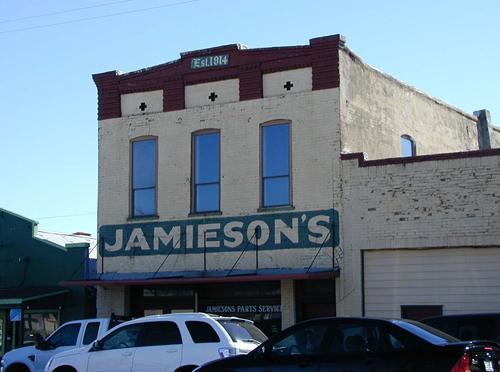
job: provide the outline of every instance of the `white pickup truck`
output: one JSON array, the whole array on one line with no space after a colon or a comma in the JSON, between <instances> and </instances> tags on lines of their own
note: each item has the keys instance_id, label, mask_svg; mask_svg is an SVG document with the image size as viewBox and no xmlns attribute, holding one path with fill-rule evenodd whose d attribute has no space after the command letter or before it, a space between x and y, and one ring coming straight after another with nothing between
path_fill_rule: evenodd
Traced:
<instances>
[{"instance_id":1,"label":"white pickup truck","mask_svg":"<svg viewBox=\"0 0 500 372\"><path fill-rule=\"evenodd\" d=\"M64 323L45 339L37 343L37 345L23 347L9 351L2 357L0 372L39 372L43 371L46 364L52 356L61 352L88 345L101 336L107 331L124 320L113 315L108 318L98 318L77 320Z\"/></svg>"}]
</instances>

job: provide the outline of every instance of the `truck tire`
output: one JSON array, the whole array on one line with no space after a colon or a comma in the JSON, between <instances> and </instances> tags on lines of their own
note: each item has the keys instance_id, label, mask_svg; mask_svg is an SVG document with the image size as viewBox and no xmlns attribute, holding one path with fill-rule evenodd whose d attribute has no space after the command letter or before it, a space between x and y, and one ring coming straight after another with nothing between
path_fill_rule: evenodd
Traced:
<instances>
[{"instance_id":1,"label":"truck tire","mask_svg":"<svg viewBox=\"0 0 500 372\"><path fill-rule=\"evenodd\" d=\"M30 372L29 368L25 365L20 363L16 363L9 366L5 369L5 372Z\"/></svg>"}]
</instances>

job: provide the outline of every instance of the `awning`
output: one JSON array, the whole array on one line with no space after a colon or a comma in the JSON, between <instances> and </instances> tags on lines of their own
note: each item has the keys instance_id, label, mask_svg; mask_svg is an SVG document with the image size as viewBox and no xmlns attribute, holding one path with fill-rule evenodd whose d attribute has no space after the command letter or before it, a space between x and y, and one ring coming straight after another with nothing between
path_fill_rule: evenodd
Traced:
<instances>
[{"instance_id":1,"label":"awning","mask_svg":"<svg viewBox=\"0 0 500 372\"><path fill-rule=\"evenodd\" d=\"M70 289L58 287L24 287L22 288L18 288L0 289L0 305L21 305L27 302L63 294L68 293Z\"/></svg>"},{"instance_id":2,"label":"awning","mask_svg":"<svg viewBox=\"0 0 500 372\"><path fill-rule=\"evenodd\" d=\"M59 283L62 286L85 286L104 285L108 286L113 285L140 285L183 284L203 284L241 282L253 282L292 279L297 280L330 279L339 276L339 270L330 270L321 271L279 270L262 270L258 272L238 273L216 272L194 273L184 273L184 275L178 275L160 276L153 273L131 273L127 274L111 273L102 274L98 279L67 281L63 281Z\"/></svg>"}]
</instances>

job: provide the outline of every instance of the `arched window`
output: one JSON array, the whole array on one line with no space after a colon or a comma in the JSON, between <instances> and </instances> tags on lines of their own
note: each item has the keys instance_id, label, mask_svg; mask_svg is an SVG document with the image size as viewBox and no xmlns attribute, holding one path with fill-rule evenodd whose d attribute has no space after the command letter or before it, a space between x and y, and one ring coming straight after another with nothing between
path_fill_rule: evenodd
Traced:
<instances>
[{"instance_id":1,"label":"arched window","mask_svg":"<svg viewBox=\"0 0 500 372\"><path fill-rule=\"evenodd\" d=\"M416 156L416 144L414 140L411 136L405 134L401 136L401 156L404 157L412 157Z\"/></svg>"},{"instance_id":2,"label":"arched window","mask_svg":"<svg viewBox=\"0 0 500 372\"><path fill-rule=\"evenodd\" d=\"M142 137L131 141L131 217L151 216L156 214L156 199L157 177L157 137Z\"/></svg>"},{"instance_id":3,"label":"arched window","mask_svg":"<svg viewBox=\"0 0 500 372\"><path fill-rule=\"evenodd\" d=\"M275 123L266 123L261 126L261 207L271 207L287 206L291 205L290 164L290 123L284 122L277 122Z\"/></svg>"}]
</instances>

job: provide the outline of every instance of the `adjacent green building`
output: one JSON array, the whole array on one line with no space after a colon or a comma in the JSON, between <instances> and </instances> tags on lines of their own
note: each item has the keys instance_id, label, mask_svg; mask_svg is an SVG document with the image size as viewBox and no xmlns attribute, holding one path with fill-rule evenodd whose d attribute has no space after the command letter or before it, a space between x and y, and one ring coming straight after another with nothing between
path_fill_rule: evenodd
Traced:
<instances>
[{"instance_id":1,"label":"adjacent green building","mask_svg":"<svg viewBox=\"0 0 500 372\"><path fill-rule=\"evenodd\" d=\"M37 222L0 208L0 356L9 350L32 342L36 333L45 336L62 323L69 320L95 316L95 294L93 288L87 287L66 288L59 286L59 282L67 280L89 279L95 272L95 259L90 258L89 254L95 246L95 238L83 233L61 234L42 232L37 231Z\"/></svg>"}]
</instances>

